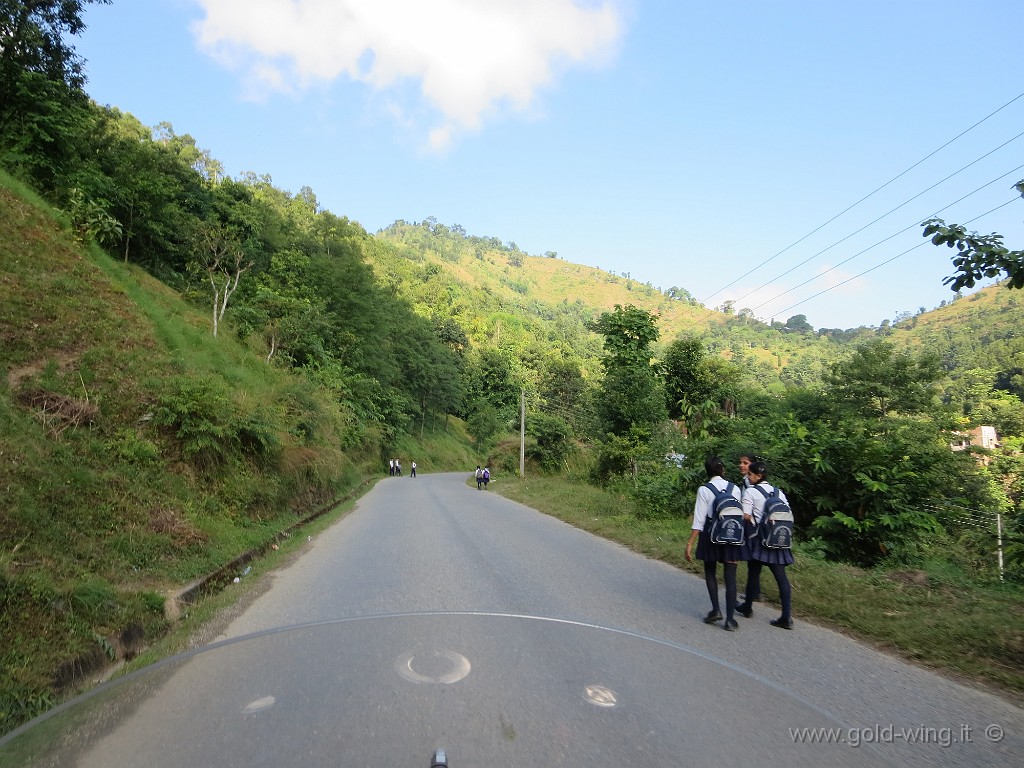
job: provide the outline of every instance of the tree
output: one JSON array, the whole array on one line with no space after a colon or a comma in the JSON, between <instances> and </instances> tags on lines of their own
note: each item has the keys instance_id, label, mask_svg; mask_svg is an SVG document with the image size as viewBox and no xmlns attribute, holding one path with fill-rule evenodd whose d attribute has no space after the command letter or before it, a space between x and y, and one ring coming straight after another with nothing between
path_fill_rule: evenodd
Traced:
<instances>
[{"instance_id":1,"label":"tree","mask_svg":"<svg viewBox=\"0 0 1024 768\"><path fill-rule=\"evenodd\" d=\"M486 400L482 398L471 404L469 416L466 426L468 432L473 438L477 449L482 452L487 450L493 443L494 438L502 429L502 423L498 413L494 406Z\"/></svg>"},{"instance_id":2,"label":"tree","mask_svg":"<svg viewBox=\"0 0 1024 768\"><path fill-rule=\"evenodd\" d=\"M944 279L944 284L950 284L953 291L960 291L963 287L972 288L979 280L995 278L1006 275L1008 288L1024 288L1024 250L1010 250L1004 245L1002 236L998 234L980 235L975 232L968 232L964 226L956 224L948 225L941 219L933 218L923 223L923 237L930 237L933 244L957 249L957 255L952 258L957 273ZM1024 179L1015 184L1015 188L1024 198Z\"/></svg>"},{"instance_id":3,"label":"tree","mask_svg":"<svg viewBox=\"0 0 1024 768\"><path fill-rule=\"evenodd\" d=\"M252 266L252 262L246 262L244 253L238 242L230 237L223 227L205 221L199 227L195 235L195 249L194 260L189 266L193 271L205 273L212 289L212 312L213 334L216 337L230 298L237 288L242 274Z\"/></svg>"},{"instance_id":4,"label":"tree","mask_svg":"<svg viewBox=\"0 0 1024 768\"><path fill-rule=\"evenodd\" d=\"M936 383L940 374L938 357L927 353L915 358L907 352L897 352L893 343L879 338L860 345L849 359L834 364L828 382L839 401L859 412L879 419L892 412L911 414L926 412L934 403L936 398Z\"/></svg>"},{"instance_id":5,"label":"tree","mask_svg":"<svg viewBox=\"0 0 1024 768\"><path fill-rule=\"evenodd\" d=\"M499 421L503 423L509 423L518 416L522 385L509 354L506 350L492 347L483 347L471 358L467 375L467 399L478 411L482 402L488 403Z\"/></svg>"},{"instance_id":6,"label":"tree","mask_svg":"<svg viewBox=\"0 0 1024 768\"><path fill-rule=\"evenodd\" d=\"M605 312L590 327L604 336L605 355L601 359L606 374L598 395L598 408L604 422L605 431L615 435L624 435L632 429L649 429L667 417L662 383L652 362L651 346L659 335L655 316L631 305L626 306L616 305L612 312Z\"/></svg>"},{"instance_id":7,"label":"tree","mask_svg":"<svg viewBox=\"0 0 1024 768\"><path fill-rule=\"evenodd\" d=\"M785 332L806 333L813 333L813 327L808 321L805 315L799 314L793 316L788 319L783 329Z\"/></svg>"},{"instance_id":8,"label":"tree","mask_svg":"<svg viewBox=\"0 0 1024 768\"><path fill-rule=\"evenodd\" d=\"M673 341L666 350L662 366L669 414L672 418L688 420L688 415L695 416L699 410L704 416L701 420L702 427L707 425L711 419L713 409L730 410L735 388L743 375L739 367L716 356L708 355L705 342L700 337L682 337Z\"/></svg>"},{"instance_id":9,"label":"tree","mask_svg":"<svg viewBox=\"0 0 1024 768\"><path fill-rule=\"evenodd\" d=\"M110 0L0 0L0 158L8 168L33 180L48 195L67 181L60 177L70 158L74 157L81 137L88 128L88 100L82 89L85 81L81 61L68 41L86 28L82 19L83 7L91 2L106 4Z\"/></svg>"},{"instance_id":10,"label":"tree","mask_svg":"<svg viewBox=\"0 0 1024 768\"><path fill-rule=\"evenodd\" d=\"M84 6L91 3L109 4L111 0L0 0L0 99L0 104L9 104L19 72L35 72L45 75L48 79L62 82L73 88L81 88L84 83L81 60L67 41L68 37L79 35L86 27L82 18Z\"/></svg>"},{"instance_id":11,"label":"tree","mask_svg":"<svg viewBox=\"0 0 1024 768\"><path fill-rule=\"evenodd\" d=\"M556 471L564 460L571 450L571 442L572 430L568 423L562 418L542 413L533 413L528 415L526 423L526 431L537 443L529 449L530 455L534 458L548 471Z\"/></svg>"}]
</instances>

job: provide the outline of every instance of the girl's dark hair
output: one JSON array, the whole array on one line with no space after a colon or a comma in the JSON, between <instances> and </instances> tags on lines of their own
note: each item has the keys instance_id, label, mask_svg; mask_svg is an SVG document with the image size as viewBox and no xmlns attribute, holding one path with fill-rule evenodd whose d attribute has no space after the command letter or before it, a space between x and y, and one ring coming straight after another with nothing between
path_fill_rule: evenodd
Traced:
<instances>
[{"instance_id":1,"label":"girl's dark hair","mask_svg":"<svg viewBox=\"0 0 1024 768\"><path fill-rule=\"evenodd\" d=\"M705 468L707 476L710 478L717 476L724 475L725 467L723 460L718 456L709 456L705 462Z\"/></svg>"},{"instance_id":2,"label":"girl's dark hair","mask_svg":"<svg viewBox=\"0 0 1024 768\"><path fill-rule=\"evenodd\" d=\"M764 480L768 475L768 469L766 464L763 460L757 459L751 463L748 469L749 473L760 475Z\"/></svg>"}]
</instances>

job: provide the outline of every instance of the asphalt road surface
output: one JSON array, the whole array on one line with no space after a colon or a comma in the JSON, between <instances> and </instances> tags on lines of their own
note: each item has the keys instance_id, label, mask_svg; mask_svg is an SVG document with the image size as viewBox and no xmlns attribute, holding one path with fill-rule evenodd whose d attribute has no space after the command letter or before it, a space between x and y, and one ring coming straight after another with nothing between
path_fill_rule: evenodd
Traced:
<instances>
[{"instance_id":1,"label":"asphalt road surface","mask_svg":"<svg viewBox=\"0 0 1024 768\"><path fill-rule=\"evenodd\" d=\"M982 690L965 686L798 619L792 633L769 626L777 611L760 603L733 634L700 621L709 608L703 581L468 484L468 473L382 479L344 519L315 538L301 557L274 575L272 584L206 649L98 695L110 722L94 723L91 738L77 738L79 765L398 766L428 767L434 749L444 748L452 766L698 766L731 762L793 766L1018 766L1024 754L1024 710Z\"/></svg>"}]
</instances>

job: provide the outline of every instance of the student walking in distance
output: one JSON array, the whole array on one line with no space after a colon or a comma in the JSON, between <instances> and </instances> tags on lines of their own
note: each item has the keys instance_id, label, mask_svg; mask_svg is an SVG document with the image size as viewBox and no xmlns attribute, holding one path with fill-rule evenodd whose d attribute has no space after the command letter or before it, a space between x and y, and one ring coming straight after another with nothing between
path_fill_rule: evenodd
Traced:
<instances>
[{"instance_id":1,"label":"student walking in distance","mask_svg":"<svg viewBox=\"0 0 1024 768\"><path fill-rule=\"evenodd\" d=\"M483 471L478 464L475 471L475 477L477 485L477 489L480 490L482 489L483 479Z\"/></svg>"},{"instance_id":2,"label":"student walking in distance","mask_svg":"<svg viewBox=\"0 0 1024 768\"><path fill-rule=\"evenodd\" d=\"M411 479L416 477L416 472L417 466L415 461L413 461L412 460L410 469L411 471L410 475Z\"/></svg>"},{"instance_id":3,"label":"student walking in distance","mask_svg":"<svg viewBox=\"0 0 1024 768\"><path fill-rule=\"evenodd\" d=\"M725 467L721 457L713 456L706 460L705 467L709 482L698 489L696 499L690 537L685 547L685 558L688 562L693 560L693 545L697 542L696 559L704 561L704 575L712 610L702 619L706 623L715 623L723 618L720 608L717 575L717 563L723 563L726 597L726 613L724 629L732 632L739 627L734 618L734 611L737 592L736 574L738 561L748 559L746 544L715 544L710 537L716 493L707 486L712 486L720 492L729 494L737 501L741 499L740 489L724 478Z\"/></svg>"},{"instance_id":4,"label":"student walking in distance","mask_svg":"<svg viewBox=\"0 0 1024 768\"><path fill-rule=\"evenodd\" d=\"M766 500L777 489L767 482L768 472L766 463L757 459L749 466L750 487L743 492L743 510L751 529L748 539L750 558L747 564L748 572L744 602L736 606L736 611L747 618L752 616L753 603L760 599L760 577L763 566L767 565L776 580L780 597L782 614L779 618L769 622L774 626L786 629L793 629L791 610L791 587L785 568L795 560L791 548L774 549L763 546L757 529L763 517ZM778 497L788 505L785 493L778 489Z\"/></svg>"}]
</instances>

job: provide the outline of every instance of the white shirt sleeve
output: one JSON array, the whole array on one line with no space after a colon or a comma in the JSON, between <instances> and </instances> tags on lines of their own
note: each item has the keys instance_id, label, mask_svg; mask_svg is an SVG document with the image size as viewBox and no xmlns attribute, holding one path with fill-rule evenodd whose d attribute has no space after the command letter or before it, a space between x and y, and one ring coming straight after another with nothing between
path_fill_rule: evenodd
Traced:
<instances>
[{"instance_id":1,"label":"white shirt sleeve","mask_svg":"<svg viewBox=\"0 0 1024 768\"><path fill-rule=\"evenodd\" d=\"M705 525L707 518L711 511L711 507L713 500L713 494L703 484L697 491L693 517L692 530L702 531Z\"/></svg>"}]
</instances>

